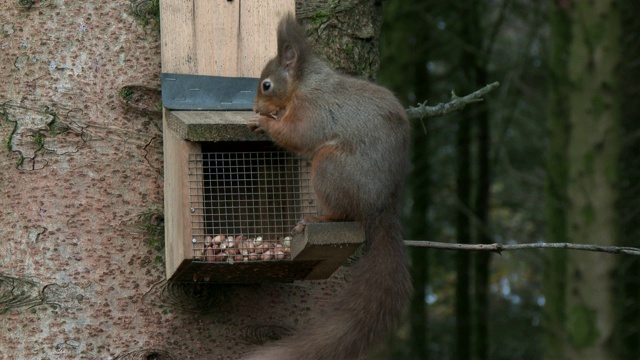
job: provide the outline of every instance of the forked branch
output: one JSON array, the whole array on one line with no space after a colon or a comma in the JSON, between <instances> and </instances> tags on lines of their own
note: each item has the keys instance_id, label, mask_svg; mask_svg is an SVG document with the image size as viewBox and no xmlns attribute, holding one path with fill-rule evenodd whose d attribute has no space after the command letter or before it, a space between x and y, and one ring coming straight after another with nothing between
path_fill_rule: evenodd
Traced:
<instances>
[{"instance_id":1,"label":"forked branch","mask_svg":"<svg viewBox=\"0 0 640 360\"><path fill-rule=\"evenodd\" d=\"M435 106L427 106L425 102L416 107L409 107L406 111L410 119L411 118L417 118L422 119L441 116L452 112L461 110L471 103L483 101L483 96L485 95L499 86L499 82L494 82L468 95L459 98L453 91L452 94L452 100L446 103L441 103Z\"/></svg>"}]
</instances>

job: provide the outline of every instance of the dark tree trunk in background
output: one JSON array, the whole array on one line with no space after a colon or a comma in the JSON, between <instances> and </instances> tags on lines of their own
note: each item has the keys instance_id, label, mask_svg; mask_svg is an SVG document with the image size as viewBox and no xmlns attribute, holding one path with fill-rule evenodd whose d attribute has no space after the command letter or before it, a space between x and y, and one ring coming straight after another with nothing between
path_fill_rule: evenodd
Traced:
<instances>
[{"instance_id":1,"label":"dark tree trunk in background","mask_svg":"<svg viewBox=\"0 0 640 360\"><path fill-rule=\"evenodd\" d=\"M478 130L477 156L478 162L478 170L475 199L476 237L478 243L491 243L492 241L489 231L489 208L491 171L489 159L490 147L490 134L488 109L485 103L480 103L476 109L476 119ZM491 252L480 252L475 254L475 276L474 281L476 314L475 333L476 337L475 358L479 360L489 359L489 351L490 337L489 326L490 320L489 285ZM479 66L475 68L476 74L476 83L479 87L486 83L486 70Z\"/></svg>"},{"instance_id":2,"label":"dark tree trunk in background","mask_svg":"<svg viewBox=\"0 0 640 360\"><path fill-rule=\"evenodd\" d=\"M431 177L429 152L430 148L430 126L429 121L420 121L414 120L412 124L412 170L408 184L409 191L411 195L412 205L409 217L409 227L407 233L411 239L430 239L430 226L428 217L430 204ZM425 248L414 248L410 250L412 269L412 276L415 288L415 292L410 307L410 322L411 326L410 351L411 358L428 359L428 313L426 299L428 290L429 272L429 250ZM420 63L414 64L416 97L420 99L426 98L429 83L425 63ZM427 33L423 33L418 37L425 41ZM424 59L422 56L417 59Z\"/></svg>"},{"instance_id":3,"label":"dark tree trunk in background","mask_svg":"<svg viewBox=\"0 0 640 360\"><path fill-rule=\"evenodd\" d=\"M465 112L461 115L456 137L457 166L456 175L457 214L456 219L456 242L461 243L470 243L470 190L471 184L470 157L471 125L472 119L469 113ZM469 359L471 355L471 314L470 291L470 252L462 251L456 254L456 271L457 275L455 308L456 326L455 354L457 359Z\"/></svg>"},{"instance_id":4,"label":"dark tree trunk in background","mask_svg":"<svg viewBox=\"0 0 640 360\"><path fill-rule=\"evenodd\" d=\"M549 56L549 83L550 97L548 118L549 140L546 181L546 207L547 231L549 242L568 242L566 217L568 176L566 165L568 161L567 155L569 124L568 120L569 112L567 101L569 90L569 83L566 76L568 69L569 48L571 41L571 33L568 9L555 4L550 9L550 24L551 30ZM565 293L567 261L567 253L563 251L550 251L544 253L545 260L543 278L544 285L545 305L543 309L544 345L544 356L548 359L564 358L566 337L564 330L565 316Z\"/></svg>"},{"instance_id":5,"label":"dark tree trunk in background","mask_svg":"<svg viewBox=\"0 0 640 360\"><path fill-rule=\"evenodd\" d=\"M479 339L478 336L484 336L488 330L484 318L488 303L484 287L488 280L488 258L478 257L478 267L472 268L471 252L461 252L456 255L457 260L456 309L456 359L471 359L474 340L480 340L484 346L486 339ZM456 227L457 243L472 243L472 216L481 215L486 222L486 202L488 195L484 188L485 184L473 182L471 171L472 165L472 134L471 130L478 120L478 107L462 112L456 140L457 162L456 180L458 201ZM461 53L461 69L465 76L464 92L469 93L478 87L479 75L486 78L486 74L478 74L483 67L482 49L479 18L480 0L472 0L464 3L459 9L462 24L460 37L465 45ZM477 154L487 160L479 166L478 171L485 171L483 180L488 180L488 152ZM476 190L475 209L472 205L471 191L474 186ZM479 149L481 153L488 144L479 138ZM476 280L474 285L483 287L471 293L472 279ZM478 314L480 321L475 323L480 327L474 328L473 320ZM486 110L480 110L480 114L488 121ZM480 130L488 139L488 135L480 125ZM476 223L481 232L484 224ZM483 334L476 332L481 328L486 332ZM472 300L476 302L476 307L472 307Z\"/></svg>"},{"instance_id":6,"label":"dark tree trunk in background","mask_svg":"<svg viewBox=\"0 0 640 360\"><path fill-rule=\"evenodd\" d=\"M474 185L474 209L473 207L475 238L477 243L492 243L489 226L490 175L490 141L489 112L486 102L481 102L468 111L477 130L476 149L475 153L477 174ZM480 360L489 359L490 331L489 327L490 319L489 285L491 252L480 252L474 254L473 274L474 326L472 333L475 340L473 350L474 358ZM480 21L484 16L484 7L481 1L476 0L467 3L468 7L464 30L469 47L464 53L466 61L465 71L470 91L483 87L487 84L487 72L486 67L489 48L483 45L484 36Z\"/></svg>"},{"instance_id":7,"label":"dark tree trunk in background","mask_svg":"<svg viewBox=\"0 0 640 360\"><path fill-rule=\"evenodd\" d=\"M412 155L412 173L411 180L408 184L412 198L411 212L408 220L411 225L407 232L411 239L429 239L430 235L428 218L430 191L430 160L427 156L430 144L429 133L429 122L424 122L424 128L418 123L412 124L412 142L413 146ZM411 272L415 290L410 307L410 352L411 358L428 359L428 312L426 300L428 290L429 272L429 250L425 248L412 248L410 252L412 265Z\"/></svg>"},{"instance_id":8,"label":"dark tree trunk in background","mask_svg":"<svg viewBox=\"0 0 640 360\"><path fill-rule=\"evenodd\" d=\"M403 1L389 1L384 5L385 22L383 26L381 52L382 56L381 81L392 89L404 104L409 105L429 99L430 80L426 65L429 49L430 35L419 20L429 12L431 2L423 1L409 6ZM405 234L406 239L431 239L429 212L431 200L431 172L430 167L431 159L430 122L426 120L412 120L411 163L411 172L406 185L407 210L404 218ZM409 330L408 344L396 341L393 358L429 359L428 307L425 300L427 295L429 282L429 250L425 248L410 248L411 272L415 291L409 310L408 324Z\"/></svg>"},{"instance_id":9,"label":"dark tree trunk in background","mask_svg":"<svg viewBox=\"0 0 640 360\"><path fill-rule=\"evenodd\" d=\"M640 108L634 99L640 99L640 85L636 79L640 79L640 67L637 62L640 57L640 23L637 16L640 12L640 2L633 0L624 0L619 2L622 28L621 58L623 62L617 72L621 110L620 124L622 129L621 152L618 162L618 170L620 179L618 183L617 218L619 222L619 246L640 247L640 155ZM640 257L618 257L617 275L618 283L615 306L616 311L614 331L617 359L636 359L640 357Z\"/></svg>"}]
</instances>

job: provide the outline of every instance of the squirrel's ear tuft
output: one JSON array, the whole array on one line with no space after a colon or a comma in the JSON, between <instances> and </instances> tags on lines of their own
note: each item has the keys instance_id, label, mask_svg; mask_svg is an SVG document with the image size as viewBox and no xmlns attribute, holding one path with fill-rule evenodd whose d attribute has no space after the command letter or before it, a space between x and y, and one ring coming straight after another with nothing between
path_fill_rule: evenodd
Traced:
<instances>
[{"instance_id":1,"label":"squirrel's ear tuft","mask_svg":"<svg viewBox=\"0 0 640 360\"><path fill-rule=\"evenodd\" d=\"M309 46L306 41L304 29L296 20L292 14L288 14L280 20L277 34L278 54L278 58L281 66L285 68L294 77L299 76L298 70L302 67L300 65L304 62L310 51Z\"/></svg>"},{"instance_id":2,"label":"squirrel's ear tuft","mask_svg":"<svg viewBox=\"0 0 640 360\"><path fill-rule=\"evenodd\" d=\"M285 43L283 46L284 48L281 55L280 56L281 64L284 68L288 69L292 69L295 65L297 58L297 52L293 45L289 43Z\"/></svg>"}]
</instances>

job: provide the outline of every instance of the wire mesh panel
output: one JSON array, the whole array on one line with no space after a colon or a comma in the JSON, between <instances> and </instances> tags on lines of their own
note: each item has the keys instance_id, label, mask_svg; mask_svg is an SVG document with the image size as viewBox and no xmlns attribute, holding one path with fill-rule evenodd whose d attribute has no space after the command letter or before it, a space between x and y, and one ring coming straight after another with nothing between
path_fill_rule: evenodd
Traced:
<instances>
[{"instance_id":1,"label":"wire mesh panel","mask_svg":"<svg viewBox=\"0 0 640 360\"><path fill-rule=\"evenodd\" d=\"M281 260L290 258L290 231L305 214L317 214L317 207L311 187L308 162L284 151L256 151L252 152L206 152L189 154L189 182L192 238L193 246L193 259L197 261L230 263Z\"/></svg>"}]
</instances>

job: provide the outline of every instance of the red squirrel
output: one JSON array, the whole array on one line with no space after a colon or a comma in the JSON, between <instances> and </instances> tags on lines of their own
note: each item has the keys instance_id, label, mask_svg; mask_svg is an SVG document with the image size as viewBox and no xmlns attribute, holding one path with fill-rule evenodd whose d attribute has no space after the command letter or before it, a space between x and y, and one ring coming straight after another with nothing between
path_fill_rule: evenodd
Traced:
<instances>
[{"instance_id":1,"label":"red squirrel","mask_svg":"<svg viewBox=\"0 0 640 360\"><path fill-rule=\"evenodd\" d=\"M399 203L408 165L409 123L404 109L389 90L366 81L338 74L324 61L314 54L306 40L304 30L290 14L280 21L277 32L277 55L266 64L260 78L254 109L260 116L248 125L255 132L268 134L275 143L286 149L311 159L311 181L323 215L307 221L358 221L365 229L365 254L351 270L348 283L342 293L312 316L308 326L292 336L264 347L249 355L249 359L287 360L356 359L365 357L370 348L385 341L390 332L394 330L411 296L412 286L408 269L408 259L399 224Z\"/></svg>"}]
</instances>

